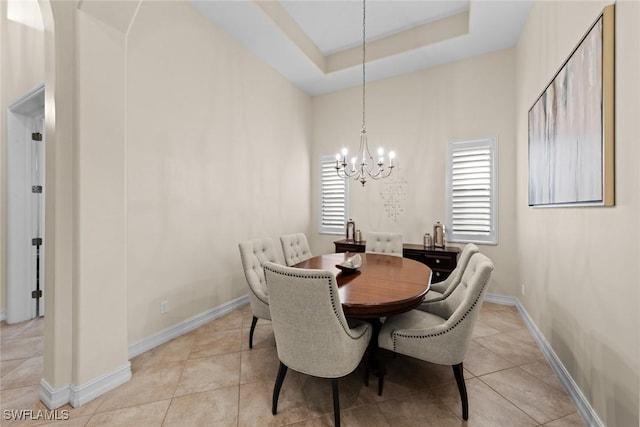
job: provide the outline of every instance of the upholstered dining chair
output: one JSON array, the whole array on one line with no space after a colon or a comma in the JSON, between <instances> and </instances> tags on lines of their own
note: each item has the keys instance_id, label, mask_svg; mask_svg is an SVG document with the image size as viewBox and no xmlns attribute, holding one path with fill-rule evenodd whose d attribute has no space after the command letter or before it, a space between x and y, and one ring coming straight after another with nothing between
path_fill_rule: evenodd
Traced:
<instances>
[{"instance_id":1,"label":"upholstered dining chair","mask_svg":"<svg viewBox=\"0 0 640 427\"><path fill-rule=\"evenodd\" d=\"M488 284L492 272L494 268L493 263L483 254L477 253L472 255L467 267L462 276L460 283L448 297L438 302L434 302L430 312L414 310L387 318L380 331L378 339L379 347L432 363L452 366L462 402L462 418L468 420L468 401L463 372L463 362ZM383 376L379 376L379 391L382 391Z\"/></svg>"},{"instance_id":2,"label":"upholstered dining chair","mask_svg":"<svg viewBox=\"0 0 640 427\"><path fill-rule=\"evenodd\" d=\"M296 233L294 234L282 235L280 239L285 260L286 266L291 266L308 259L313 256L310 250L306 235L303 233Z\"/></svg>"},{"instance_id":3,"label":"upholstered dining chair","mask_svg":"<svg viewBox=\"0 0 640 427\"><path fill-rule=\"evenodd\" d=\"M479 252L479 248L474 243L468 243L463 249L459 257L456 267L445 280L431 285L429 290L425 297L424 303L419 309L427 308L431 302L439 301L449 296L459 283L471 257L475 253Z\"/></svg>"},{"instance_id":4,"label":"upholstered dining chair","mask_svg":"<svg viewBox=\"0 0 640 427\"><path fill-rule=\"evenodd\" d=\"M281 263L280 257L273 239L269 238L255 239L240 243L239 248L242 266L250 292L249 293L249 299L251 310L253 315L249 338L249 347L252 348L253 344L253 335L258 319L271 320L268 293L266 288L263 267L266 262L270 262Z\"/></svg>"},{"instance_id":5,"label":"upholstered dining chair","mask_svg":"<svg viewBox=\"0 0 640 427\"><path fill-rule=\"evenodd\" d=\"M338 378L346 376L355 370L362 359L372 335L372 326L367 323L360 323L350 328L343 311L334 274L328 271L292 268L270 263L264 265L266 282L270 297L270 307L277 352L280 363L273 393L272 412L276 416L279 393L288 368L312 376L332 379L334 413L335 425L340 426Z\"/></svg>"},{"instance_id":6,"label":"upholstered dining chair","mask_svg":"<svg viewBox=\"0 0 640 427\"><path fill-rule=\"evenodd\" d=\"M403 239L401 233L370 232L366 236L365 253L373 253L403 257Z\"/></svg>"}]
</instances>

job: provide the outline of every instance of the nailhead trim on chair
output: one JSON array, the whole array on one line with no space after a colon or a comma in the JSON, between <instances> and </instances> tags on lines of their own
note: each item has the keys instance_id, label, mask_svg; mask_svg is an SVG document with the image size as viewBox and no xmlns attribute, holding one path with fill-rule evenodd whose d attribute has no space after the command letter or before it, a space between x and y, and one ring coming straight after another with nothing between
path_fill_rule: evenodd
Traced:
<instances>
[{"instance_id":1,"label":"nailhead trim on chair","mask_svg":"<svg viewBox=\"0 0 640 427\"><path fill-rule=\"evenodd\" d=\"M283 273L270 269L266 265L265 268L273 273L298 278L326 278L330 294L330 298L334 314L341 325L347 334L352 340L356 340L360 338L366 332L366 328L358 337L351 337L351 333L347 333L352 330L346 325L341 320L336 307L335 300L335 296L333 292L333 289L330 285L332 276L328 276L323 274L312 275L298 274ZM266 274L265 279L266 281Z\"/></svg>"},{"instance_id":2,"label":"nailhead trim on chair","mask_svg":"<svg viewBox=\"0 0 640 427\"><path fill-rule=\"evenodd\" d=\"M454 324L445 330L437 333L436 334L418 335L403 334L395 331L392 333L393 337L393 351L396 352L396 337L411 338L415 338L420 339L443 335L449 332L457 327L468 315L474 308L477 304L480 299L483 290L486 286L489 280L486 280L482 286L480 292L471 306L459 320Z\"/></svg>"}]
</instances>

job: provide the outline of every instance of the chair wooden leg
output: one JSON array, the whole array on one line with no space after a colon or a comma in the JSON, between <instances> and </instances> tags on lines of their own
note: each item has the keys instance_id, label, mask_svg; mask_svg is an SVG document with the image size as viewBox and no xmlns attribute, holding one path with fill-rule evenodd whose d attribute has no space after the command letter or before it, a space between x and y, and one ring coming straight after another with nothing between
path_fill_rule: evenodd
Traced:
<instances>
[{"instance_id":1,"label":"chair wooden leg","mask_svg":"<svg viewBox=\"0 0 640 427\"><path fill-rule=\"evenodd\" d=\"M368 348L365 352L363 359L364 367L364 383L367 388L369 386L370 366L370 361L368 356L369 350Z\"/></svg>"},{"instance_id":2,"label":"chair wooden leg","mask_svg":"<svg viewBox=\"0 0 640 427\"><path fill-rule=\"evenodd\" d=\"M332 381L333 397L334 413L335 427L340 427L340 411L339 398L338 379L334 378Z\"/></svg>"},{"instance_id":3,"label":"chair wooden leg","mask_svg":"<svg viewBox=\"0 0 640 427\"><path fill-rule=\"evenodd\" d=\"M281 362L280 363L279 368L275 384L273 394L272 409L272 413L274 416L277 412L277 405L280 391L285 377L287 372L288 367Z\"/></svg>"},{"instance_id":4,"label":"chair wooden leg","mask_svg":"<svg viewBox=\"0 0 640 427\"><path fill-rule=\"evenodd\" d=\"M383 389L384 383L384 378L386 374L386 363L380 351L378 351L378 356L376 361L377 369L376 373L378 378L378 396L382 396Z\"/></svg>"},{"instance_id":5,"label":"chair wooden leg","mask_svg":"<svg viewBox=\"0 0 640 427\"><path fill-rule=\"evenodd\" d=\"M382 396L383 387L384 379L384 374L381 372L379 372L378 377L378 395L381 396Z\"/></svg>"},{"instance_id":6,"label":"chair wooden leg","mask_svg":"<svg viewBox=\"0 0 640 427\"><path fill-rule=\"evenodd\" d=\"M249 343L250 349L252 349L253 343L253 336L254 332L258 319L256 316L253 316L250 330Z\"/></svg>"},{"instance_id":7,"label":"chair wooden leg","mask_svg":"<svg viewBox=\"0 0 640 427\"><path fill-rule=\"evenodd\" d=\"M452 366L459 391L462 403L462 416L464 420L468 420L468 400L465 382L464 380L463 363Z\"/></svg>"}]
</instances>

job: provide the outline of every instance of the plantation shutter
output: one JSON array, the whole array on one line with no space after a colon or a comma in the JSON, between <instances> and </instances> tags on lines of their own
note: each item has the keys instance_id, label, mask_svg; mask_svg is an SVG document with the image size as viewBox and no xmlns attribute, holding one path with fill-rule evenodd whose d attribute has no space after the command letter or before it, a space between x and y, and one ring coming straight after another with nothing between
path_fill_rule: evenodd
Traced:
<instances>
[{"instance_id":1,"label":"plantation shutter","mask_svg":"<svg viewBox=\"0 0 640 427\"><path fill-rule=\"evenodd\" d=\"M347 219L347 182L345 178L340 178L337 174L335 167L335 156L322 156L320 160L320 196L319 229L320 233L339 234L345 234L345 226Z\"/></svg>"},{"instance_id":2,"label":"plantation shutter","mask_svg":"<svg viewBox=\"0 0 640 427\"><path fill-rule=\"evenodd\" d=\"M448 240L454 242L468 242L497 244L496 219L497 206L496 179L496 139L492 138L483 140L450 142L448 146L447 155L447 235Z\"/></svg>"}]
</instances>

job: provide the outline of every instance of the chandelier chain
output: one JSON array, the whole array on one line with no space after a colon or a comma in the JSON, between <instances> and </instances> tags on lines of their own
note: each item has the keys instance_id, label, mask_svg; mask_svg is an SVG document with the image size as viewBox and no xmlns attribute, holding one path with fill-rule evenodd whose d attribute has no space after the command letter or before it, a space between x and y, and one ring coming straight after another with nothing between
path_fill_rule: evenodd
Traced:
<instances>
[{"instance_id":1,"label":"chandelier chain","mask_svg":"<svg viewBox=\"0 0 640 427\"><path fill-rule=\"evenodd\" d=\"M362 121L362 129L365 129L365 110L366 106L365 97L365 86L366 82L365 75L366 50L366 0L363 0L363 24L362 28L363 28L362 36L363 40L362 45L362 57L363 61L362 66L362 77L363 81L362 88L362 114L363 112Z\"/></svg>"}]
</instances>

